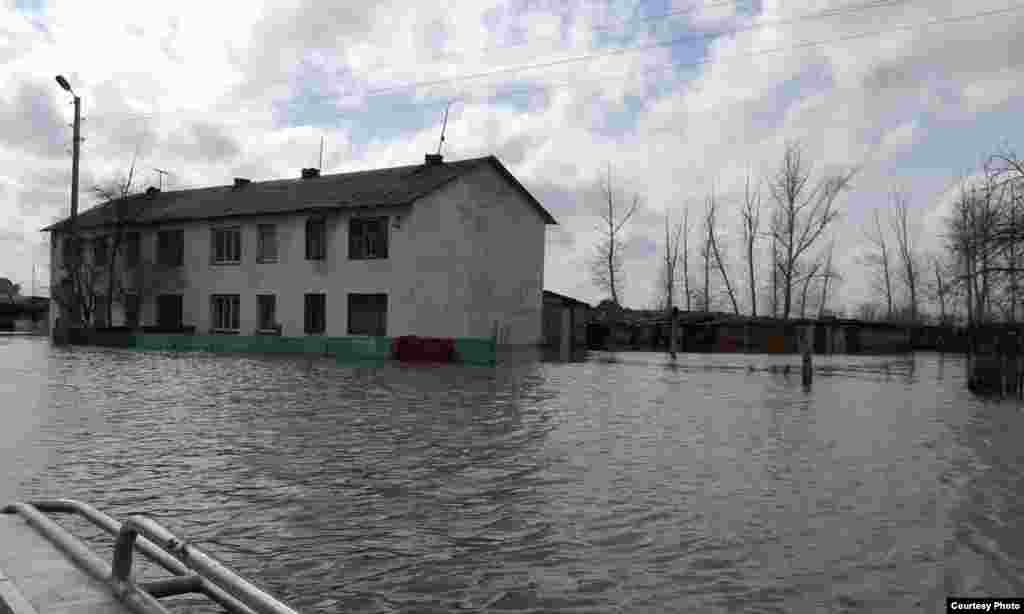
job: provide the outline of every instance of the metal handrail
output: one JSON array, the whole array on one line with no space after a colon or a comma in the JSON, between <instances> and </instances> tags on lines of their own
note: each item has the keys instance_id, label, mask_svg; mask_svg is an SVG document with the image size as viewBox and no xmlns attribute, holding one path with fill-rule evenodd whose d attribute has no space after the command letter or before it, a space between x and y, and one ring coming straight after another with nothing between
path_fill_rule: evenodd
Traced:
<instances>
[{"instance_id":1,"label":"metal handrail","mask_svg":"<svg viewBox=\"0 0 1024 614\"><path fill-rule=\"evenodd\" d=\"M295 611L193 546L180 539L154 520L144 516L134 515L122 524L88 504L70 499L8 504L0 512L19 514L93 576L109 584L115 593L135 614L169 614L155 598L192 592L205 594L233 614L299 614ZM83 543L44 514L48 513L76 513L116 538L112 564L108 566ZM138 585L131 580L132 552L137 549L176 577Z\"/></svg>"}]
</instances>

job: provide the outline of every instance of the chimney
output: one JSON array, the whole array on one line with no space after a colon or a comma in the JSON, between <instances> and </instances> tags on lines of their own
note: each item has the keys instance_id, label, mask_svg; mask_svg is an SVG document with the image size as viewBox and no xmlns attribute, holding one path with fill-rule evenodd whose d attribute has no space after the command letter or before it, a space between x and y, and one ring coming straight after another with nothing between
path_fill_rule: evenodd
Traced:
<instances>
[{"instance_id":1,"label":"chimney","mask_svg":"<svg viewBox=\"0 0 1024 614\"><path fill-rule=\"evenodd\" d=\"M443 164L443 159L441 154L426 154L425 159L425 165L430 166Z\"/></svg>"},{"instance_id":2,"label":"chimney","mask_svg":"<svg viewBox=\"0 0 1024 614\"><path fill-rule=\"evenodd\" d=\"M233 189L240 189L249 184L252 180L245 178L235 177L234 182Z\"/></svg>"},{"instance_id":3,"label":"chimney","mask_svg":"<svg viewBox=\"0 0 1024 614\"><path fill-rule=\"evenodd\" d=\"M316 178L320 176L320 169L316 168L303 168L301 174L302 179L307 179Z\"/></svg>"},{"instance_id":4,"label":"chimney","mask_svg":"<svg viewBox=\"0 0 1024 614\"><path fill-rule=\"evenodd\" d=\"M160 188L155 187L151 186L146 189L146 190L145 194L150 197L152 197L161 192Z\"/></svg>"}]
</instances>

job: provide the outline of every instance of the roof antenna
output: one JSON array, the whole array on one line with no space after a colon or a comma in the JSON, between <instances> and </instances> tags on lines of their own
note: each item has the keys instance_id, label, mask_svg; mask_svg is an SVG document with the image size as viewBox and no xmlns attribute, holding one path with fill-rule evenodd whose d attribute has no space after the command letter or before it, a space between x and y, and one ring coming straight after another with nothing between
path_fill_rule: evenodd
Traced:
<instances>
[{"instance_id":1,"label":"roof antenna","mask_svg":"<svg viewBox=\"0 0 1024 614\"><path fill-rule=\"evenodd\" d=\"M159 188L162 192L163 186L163 179L164 175L172 174L170 172L165 170L156 168L154 166L153 170L158 173L159 177Z\"/></svg>"},{"instance_id":2,"label":"roof antenna","mask_svg":"<svg viewBox=\"0 0 1024 614\"><path fill-rule=\"evenodd\" d=\"M446 106L445 111L442 129L439 143L437 151L437 154L440 155L445 139L445 133L447 122L449 110L451 105L453 101L449 100Z\"/></svg>"},{"instance_id":3,"label":"roof antenna","mask_svg":"<svg viewBox=\"0 0 1024 614\"><path fill-rule=\"evenodd\" d=\"M320 150L319 165L318 167L322 172L323 168L323 162L324 142L324 138L325 137L321 136Z\"/></svg>"}]
</instances>

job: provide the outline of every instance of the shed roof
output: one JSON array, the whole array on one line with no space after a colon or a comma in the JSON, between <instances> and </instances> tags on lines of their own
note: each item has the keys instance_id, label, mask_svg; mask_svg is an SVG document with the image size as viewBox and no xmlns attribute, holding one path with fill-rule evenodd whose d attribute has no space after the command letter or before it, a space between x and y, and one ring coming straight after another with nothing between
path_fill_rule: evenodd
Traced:
<instances>
[{"instance_id":1,"label":"shed roof","mask_svg":"<svg viewBox=\"0 0 1024 614\"><path fill-rule=\"evenodd\" d=\"M79 228L100 227L126 221L135 224L145 224L331 209L407 205L439 189L451 181L489 165L526 198L548 225L557 223L551 215L505 167L494 155L484 157L434 164L421 164L304 178L251 182L241 187L222 186L134 195L120 201L108 201L79 214L77 221ZM70 222L68 217L42 230L46 231L64 230Z\"/></svg>"}]
</instances>

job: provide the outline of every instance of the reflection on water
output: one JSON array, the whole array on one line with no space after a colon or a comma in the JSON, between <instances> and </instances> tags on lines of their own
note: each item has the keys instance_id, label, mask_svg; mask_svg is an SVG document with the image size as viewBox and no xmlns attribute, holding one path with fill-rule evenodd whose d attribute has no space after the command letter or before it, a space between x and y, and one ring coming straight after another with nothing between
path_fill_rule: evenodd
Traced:
<instances>
[{"instance_id":1,"label":"reflection on water","mask_svg":"<svg viewBox=\"0 0 1024 614\"><path fill-rule=\"evenodd\" d=\"M7 401L0 450L8 471L0 485L3 498L67 496L91 501L118 516L147 511L306 612L418 612L931 611L948 591L972 594L1014 594L1014 561L1024 563L1024 549L1016 538L1022 461L1012 438L1024 427L1016 405L981 403L964 390L959 356L821 358L811 391L800 387L799 357L627 354L591 356L584 362L519 361L494 368L377 366L344 368L320 359L143 353L116 350L52 348L41 339L0 339L0 390Z\"/></svg>"}]
</instances>

